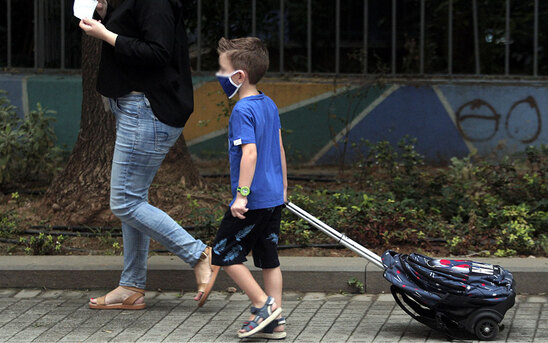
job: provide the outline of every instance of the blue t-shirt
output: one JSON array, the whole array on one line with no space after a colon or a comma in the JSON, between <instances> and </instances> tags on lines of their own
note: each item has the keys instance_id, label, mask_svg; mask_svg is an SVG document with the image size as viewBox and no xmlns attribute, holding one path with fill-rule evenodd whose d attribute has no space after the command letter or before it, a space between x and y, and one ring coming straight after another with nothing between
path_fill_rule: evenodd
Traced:
<instances>
[{"instance_id":1,"label":"blue t-shirt","mask_svg":"<svg viewBox=\"0 0 548 343\"><path fill-rule=\"evenodd\" d=\"M229 205L232 205L236 197L240 171L240 165L242 154L242 144L255 143L257 148L257 159L255 171L248 197L247 209L260 209L273 207L284 204L283 191L283 178L280 147L279 130L281 126L278 109L272 100L261 92L259 95L249 96L238 101L234 107L229 120L228 139L231 182L233 199Z\"/></svg>"}]
</instances>

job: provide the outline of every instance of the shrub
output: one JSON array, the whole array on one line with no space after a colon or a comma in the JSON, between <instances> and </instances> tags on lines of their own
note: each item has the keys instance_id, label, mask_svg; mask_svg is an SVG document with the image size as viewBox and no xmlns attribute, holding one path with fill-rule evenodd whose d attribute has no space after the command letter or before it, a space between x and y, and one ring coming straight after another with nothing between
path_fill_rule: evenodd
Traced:
<instances>
[{"instance_id":1,"label":"shrub","mask_svg":"<svg viewBox=\"0 0 548 343\"><path fill-rule=\"evenodd\" d=\"M28 238L20 237L19 241L21 245L25 246L25 252L30 255L47 255L62 254L62 244L64 240L64 236L60 235L55 238L51 235L45 235L44 233L40 233L39 235Z\"/></svg>"},{"instance_id":2,"label":"shrub","mask_svg":"<svg viewBox=\"0 0 548 343\"><path fill-rule=\"evenodd\" d=\"M47 115L54 113L37 104L37 109L30 112L22 119L17 117L15 107L11 105L4 92L0 92L0 186L4 187L22 182L33 181L49 181L59 169L62 158L62 152L60 148L55 146L56 137L50 123L55 119Z\"/></svg>"},{"instance_id":3,"label":"shrub","mask_svg":"<svg viewBox=\"0 0 548 343\"><path fill-rule=\"evenodd\" d=\"M472 155L461 159L453 158L447 168L424 167L422 156L414 151L415 139L403 138L396 149L385 141L370 145L369 153L357 166L357 186L334 191L320 190L306 190L301 187L296 187L290 191L290 200L314 214L331 226L367 246L388 248L400 245L415 246L428 245L430 240L445 241L449 252L456 254L466 254L472 251L488 251L498 256L521 254L548 254L548 186L546 175L548 168L548 146L527 147L524 153L506 157L497 162L479 160ZM322 240L315 230L310 231L307 223L289 218L284 219L282 237L283 241L302 242L317 242Z\"/></svg>"},{"instance_id":4,"label":"shrub","mask_svg":"<svg viewBox=\"0 0 548 343\"><path fill-rule=\"evenodd\" d=\"M7 238L12 236L17 233L17 225L19 220L13 210L11 211L7 211L0 214L0 238Z\"/></svg>"}]
</instances>

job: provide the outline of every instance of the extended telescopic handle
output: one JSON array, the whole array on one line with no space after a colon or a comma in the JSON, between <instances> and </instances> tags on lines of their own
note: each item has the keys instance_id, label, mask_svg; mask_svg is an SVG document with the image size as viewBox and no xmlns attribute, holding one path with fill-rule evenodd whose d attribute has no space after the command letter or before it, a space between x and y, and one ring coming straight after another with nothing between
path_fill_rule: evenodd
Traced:
<instances>
[{"instance_id":1,"label":"extended telescopic handle","mask_svg":"<svg viewBox=\"0 0 548 343\"><path fill-rule=\"evenodd\" d=\"M344 246L355 252L380 268L384 270L384 267L380 256L369 250L326 224L291 202L286 203L286 208L318 229L337 241Z\"/></svg>"}]
</instances>

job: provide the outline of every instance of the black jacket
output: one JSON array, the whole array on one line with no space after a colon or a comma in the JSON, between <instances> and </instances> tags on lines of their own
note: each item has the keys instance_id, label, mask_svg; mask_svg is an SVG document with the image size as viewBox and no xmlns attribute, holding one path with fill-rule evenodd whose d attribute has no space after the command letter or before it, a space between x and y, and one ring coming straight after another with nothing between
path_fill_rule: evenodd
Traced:
<instances>
[{"instance_id":1,"label":"black jacket","mask_svg":"<svg viewBox=\"0 0 548 343\"><path fill-rule=\"evenodd\" d=\"M106 16L102 21L106 28L118 35L114 47L103 41L97 84L97 91L106 97L115 98L125 95L132 91L140 91L145 93L157 118L165 124L176 127L183 127L193 110L193 91L186 33L183 20L182 6L180 0L126 0L115 9L109 3ZM101 19L96 11L93 18Z\"/></svg>"}]
</instances>

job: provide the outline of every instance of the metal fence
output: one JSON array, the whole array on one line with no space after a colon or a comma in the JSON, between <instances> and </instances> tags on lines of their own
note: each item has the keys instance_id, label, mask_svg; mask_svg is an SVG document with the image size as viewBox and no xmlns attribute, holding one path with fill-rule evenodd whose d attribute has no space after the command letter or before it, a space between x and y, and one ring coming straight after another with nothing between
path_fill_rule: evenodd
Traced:
<instances>
[{"instance_id":1,"label":"metal fence","mask_svg":"<svg viewBox=\"0 0 548 343\"><path fill-rule=\"evenodd\" d=\"M487 63L483 62L480 47L490 34L488 29L480 29L481 18L478 12L478 1L485 7L489 0L382 0L390 12L385 15L372 15L371 10L376 8L379 3L374 0L304 0L292 2L281 0L259 2L264 12L277 19L277 39L274 33L258 29L258 23L265 23L265 15L257 16L258 4L256 0L236 1L195 0L188 2L187 19L193 69L198 72L215 70L216 66L214 59L215 44L220 36L231 37L235 26L251 23L251 28L243 34L266 37L273 61L270 73L325 74L383 74L447 75L460 74L539 77L545 66L544 59L539 60L539 0L520 1L520 5L527 2L532 9L520 10L516 19L512 12L512 5L519 2L508 0L491 1L491 6L504 7L504 29L495 32L502 36L496 44L504 46L503 65L496 72L485 71L484 65L491 66L493 57ZM32 7L32 22L27 24L33 27L32 48L32 66L23 58L28 63L14 63L14 21L18 21L14 12L14 5L23 0L1 0L6 7L5 26L5 58L0 59L4 70L19 67L57 70L78 69L80 57L79 44L79 29L71 15L72 0L26 0ZM471 19L473 35L473 72L455 71L455 56L464 54L462 47L455 47L455 3L461 7L466 6L468 13L460 11L460 15ZM437 39L435 49L442 58L446 68L426 68L427 52L431 53L425 36L429 23L435 20L447 30L446 41ZM512 51L512 22L533 16L529 30L522 28L520 33L532 37L530 52ZM416 23L418 30L418 48L411 53L403 47L406 43L398 30L400 21L409 22L412 13L419 14ZM360 67L350 71L341 67L347 65L347 54L342 55L341 22L351 26L354 37L351 43L345 40L345 46L353 46L350 50ZM321 54L323 68L315 69L314 64L318 58L315 35L322 30L330 31L328 41L323 43L330 48ZM300 23L306 32L306 40L285 38L292 33L295 20L290 22L290 13L299 10ZM511 73L512 53L527 56L527 66L515 73ZM389 39L372 39L372 32L377 36L383 35L376 22L389 22L390 32ZM209 16L212 8L221 13L222 31L216 32L221 24L212 28ZM231 8L237 4L241 12L244 4L246 16L235 22L231 21ZM314 16L321 12L324 17L324 28L314 28ZM376 63L385 66L384 71L372 66L372 57L378 54L382 55L386 50L385 58L376 56ZM294 68L288 65L288 54L293 60L307 61ZM436 15L426 16L426 6L434 7ZM401 66L409 61L413 67L411 71ZM334 9L333 13L325 13L327 5ZM360 19L361 23L355 20L349 24L349 16ZM23 50L19 55L30 55L30 50ZM361 31L361 40L356 38L357 31ZM440 18L443 11L447 13L446 19ZM67 39L70 39L70 48L67 52ZM324 15L329 15L330 19L326 20Z\"/></svg>"},{"instance_id":2,"label":"metal fence","mask_svg":"<svg viewBox=\"0 0 548 343\"><path fill-rule=\"evenodd\" d=\"M21 68L63 70L68 69L78 69L80 62L80 34L75 25L66 25L72 16L72 0L2 0L0 2L6 10L5 15L5 26L0 28L0 32L5 32L5 39L0 46L4 56L0 60L0 64L4 69ZM67 41L71 43L67 49Z\"/></svg>"}]
</instances>

